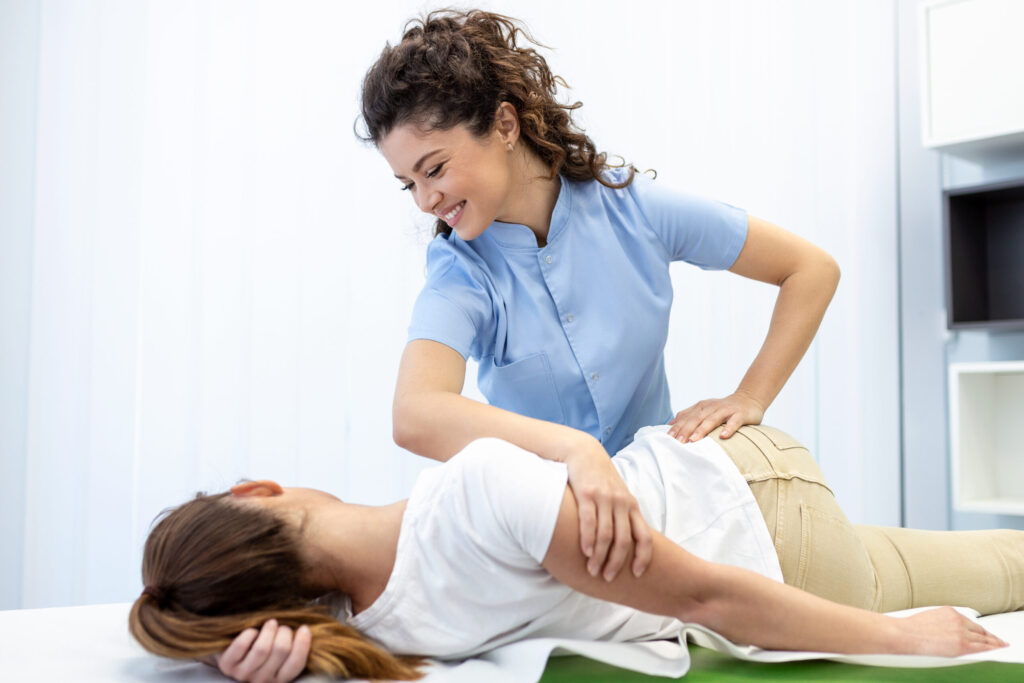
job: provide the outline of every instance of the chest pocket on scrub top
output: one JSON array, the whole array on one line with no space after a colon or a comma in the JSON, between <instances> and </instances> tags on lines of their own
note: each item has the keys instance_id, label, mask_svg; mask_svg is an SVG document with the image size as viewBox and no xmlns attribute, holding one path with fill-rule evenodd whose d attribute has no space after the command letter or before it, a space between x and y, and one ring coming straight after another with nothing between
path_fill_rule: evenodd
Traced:
<instances>
[{"instance_id":1,"label":"chest pocket on scrub top","mask_svg":"<svg viewBox=\"0 0 1024 683\"><path fill-rule=\"evenodd\" d=\"M541 352L504 365L498 365L491 356L490 362L480 363L478 383L481 390L492 405L526 416L564 424L564 415L547 355Z\"/></svg>"}]
</instances>

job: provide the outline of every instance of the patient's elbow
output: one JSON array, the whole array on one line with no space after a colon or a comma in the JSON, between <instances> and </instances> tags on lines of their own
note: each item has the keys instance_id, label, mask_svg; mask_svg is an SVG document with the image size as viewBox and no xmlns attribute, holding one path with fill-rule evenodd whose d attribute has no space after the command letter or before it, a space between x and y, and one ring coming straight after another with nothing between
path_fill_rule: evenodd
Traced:
<instances>
[{"instance_id":1,"label":"patient's elbow","mask_svg":"<svg viewBox=\"0 0 1024 683\"><path fill-rule=\"evenodd\" d=\"M681 604L677 605L676 618L684 623L695 624L699 624L714 629L718 621L714 601L705 601L697 599L688 599Z\"/></svg>"},{"instance_id":2,"label":"patient's elbow","mask_svg":"<svg viewBox=\"0 0 1024 683\"><path fill-rule=\"evenodd\" d=\"M695 623L714 628L720 620L723 603L722 597L723 581L727 581L731 569L723 565L716 565L709 563L701 563L697 570L692 572L684 590L673 596L672 605L676 618L685 623Z\"/></svg>"}]
</instances>

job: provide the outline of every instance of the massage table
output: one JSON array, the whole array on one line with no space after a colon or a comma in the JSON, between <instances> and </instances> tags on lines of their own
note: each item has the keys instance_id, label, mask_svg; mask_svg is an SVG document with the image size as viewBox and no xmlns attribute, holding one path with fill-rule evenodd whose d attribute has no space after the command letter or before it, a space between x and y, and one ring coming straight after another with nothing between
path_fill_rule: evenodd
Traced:
<instances>
[{"instance_id":1,"label":"massage table","mask_svg":"<svg viewBox=\"0 0 1024 683\"><path fill-rule=\"evenodd\" d=\"M691 635L708 647L689 646L688 651L672 640L649 643L600 643L543 639L518 642L461 664L431 667L427 683L555 683L624 683L666 680L649 674L684 675L689 683L737 683L749 681L972 681L989 682L1024 681L1024 611L980 618L987 628L1012 644L1008 648L956 659L886 656L838 656L839 662L822 659L830 655L765 651L731 644L712 633L699 629ZM99 683L177 681L221 683L226 680L210 667L192 662L167 660L147 654L129 635L127 627L128 603L59 608L0 611L0 680ZM303 681L320 681L320 677L306 676Z\"/></svg>"}]
</instances>

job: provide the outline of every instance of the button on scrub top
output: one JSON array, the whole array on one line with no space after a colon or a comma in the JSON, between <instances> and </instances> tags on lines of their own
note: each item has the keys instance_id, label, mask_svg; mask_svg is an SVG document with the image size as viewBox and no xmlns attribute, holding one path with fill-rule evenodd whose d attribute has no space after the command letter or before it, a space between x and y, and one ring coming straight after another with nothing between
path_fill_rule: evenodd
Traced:
<instances>
[{"instance_id":1,"label":"button on scrub top","mask_svg":"<svg viewBox=\"0 0 1024 683\"><path fill-rule=\"evenodd\" d=\"M671 191L640 174L626 189L610 189L595 181L575 182L562 178L545 248L538 247L534 233L527 226L496 222L471 242L454 234L434 238L427 249L427 281L415 304L408 338L437 341L478 362L478 388L492 405L532 417L567 425L591 433L612 454L624 446L641 426L666 422L672 415L663 355L673 294L668 264L679 259L705 269L726 269L734 263L746 239L747 213L729 205ZM618 168L607 173L610 180L620 183L628 172Z\"/></svg>"}]
</instances>

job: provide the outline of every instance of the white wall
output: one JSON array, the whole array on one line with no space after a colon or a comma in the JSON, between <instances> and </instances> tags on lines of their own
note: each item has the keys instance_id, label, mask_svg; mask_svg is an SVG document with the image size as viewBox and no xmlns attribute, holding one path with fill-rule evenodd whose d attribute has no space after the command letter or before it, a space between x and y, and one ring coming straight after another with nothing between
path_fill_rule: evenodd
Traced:
<instances>
[{"instance_id":1,"label":"white wall","mask_svg":"<svg viewBox=\"0 0 1024 683\"><path fill-rule=\"evenodd\" d=\"M25 546L0 567L0 584L22 580L20 599L5 595L3 608L129 600L138 592L139 549L154 514L199 489L216 490L245 475L320 486L356 502L384 502L403 496L425 463L391 444L390 397L412 303L422 281L428 222L418 217L379 156L352 137L360 78L386 40L397 41L404 20L421 9L421 3L385 2L362 8L358 21L338 2L114 0L101 3L43 0L39 17L36 119L14 124L35 140L35 151L15 158L34 179L33 218L17 222L33 243L29 317L3 311L2 325L27 339L25 370L25 389L3 404L4 420L24 426L24 443L3 441L3 459L22 466L21 479L1 482L0 496L22 493ZM722 199L806 236L833 252L844 271L843 283L814 347L768 414L768 421L792 432L815 449L854 521L899 523L898 411L895 262L894 21L891 2L730 1L611 3L552 3L534 0L486 4L526 20L585 105L582 119L599 146L659 172L659 182ZM774 293L771 287L680 266L667 361L675 406L731 391L764 338ZM20 548L13 534L4 529L3 547Z\"/></svg>"},{"instance_id":2,"label":"white wall","mask_svg":"<svg viewBox=\"0 0 1024 683\"><path fill-rule=\"evenodd\" d=\"M25 530L25 498L27 406L29 336L28 323L30 319L33 239L33 173L34 163L39 9L32 0L16 0L0 4L0 160L0 265L0 609L21 604L21 575Z\"/></svg>"}]
</instances>

